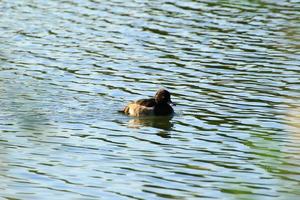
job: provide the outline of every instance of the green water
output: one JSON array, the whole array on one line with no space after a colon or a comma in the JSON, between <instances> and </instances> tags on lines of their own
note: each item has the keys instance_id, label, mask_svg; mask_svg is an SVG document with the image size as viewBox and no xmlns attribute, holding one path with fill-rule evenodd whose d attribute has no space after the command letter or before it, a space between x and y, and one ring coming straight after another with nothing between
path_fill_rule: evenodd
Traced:
<instances>
[{"instance_id":1,"label":"green water","mask_svg":"<svg viewBox=\"0 0 300 200\"><path fill-rule=\"evenodd\" d=\"M298 200L300 196L300 17L300 1L294 0L194 1L190 0L126 1L77 0L55 1L30 0L16 1L4 0L0 2L0 181L0 199L7 200L55 200L131 199L283 199ZM176 115L172 118L133 118L117 113L129 101L153 96L160 87L167 88L172 94Z\"/></svg>"}]
</instances>

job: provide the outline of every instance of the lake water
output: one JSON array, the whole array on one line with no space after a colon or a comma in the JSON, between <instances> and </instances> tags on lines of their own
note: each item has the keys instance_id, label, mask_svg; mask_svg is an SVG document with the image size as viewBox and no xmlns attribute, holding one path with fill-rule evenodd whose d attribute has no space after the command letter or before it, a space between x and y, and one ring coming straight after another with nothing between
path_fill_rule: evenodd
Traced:
<instances>
[{"instance_id":1,"label":"lake water","mask_svg":"<svg viewBox=\"0 0 300 200\"><path fill-rule=\"evenodd\" d=\"M131 199L284 199L297 200L300 196L300 0L251 0L239 1L229 0L215 1L169 0L147 1L139 0L121 1L77 0L53 1L31 0L17 1L5 0L0 3L0 178L0 200L55 200ZM173 118L132 118L117 112L129 101L152 96L161 87L166 88L172 93L176 114Z\"/></svg>"}]
</instances>

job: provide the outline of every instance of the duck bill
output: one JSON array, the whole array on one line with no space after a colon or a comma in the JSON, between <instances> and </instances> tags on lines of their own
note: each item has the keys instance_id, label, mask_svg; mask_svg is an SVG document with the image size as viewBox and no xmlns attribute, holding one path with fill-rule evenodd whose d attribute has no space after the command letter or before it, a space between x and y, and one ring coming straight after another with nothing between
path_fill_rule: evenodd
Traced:
<instances>
[{"instance_id":1,"label":"duck bill","mask_svg":"<svg viewBox=\"0 0 300 200\"><path fill-rule=\"evenodd\" d=\"M174 106L176 106L176 104L170 100L168 103Z\"/></svg>"}]
</instances>

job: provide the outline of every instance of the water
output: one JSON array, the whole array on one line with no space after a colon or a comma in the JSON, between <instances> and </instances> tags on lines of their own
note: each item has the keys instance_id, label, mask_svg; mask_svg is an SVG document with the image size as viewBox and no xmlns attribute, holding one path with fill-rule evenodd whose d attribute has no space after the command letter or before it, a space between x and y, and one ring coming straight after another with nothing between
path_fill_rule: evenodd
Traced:
<instances>
[{"instance_id":1,"label":"water","mask_svg":"<svg viewBox=\"0 0 300 200\"><path fill-rule=\"evenodd\" d=\"M300 199L300 193L300 37L300 2L296 0L234 1L194 1L190 0L178 1L94 1L90 0L64 1L49 1L33 0L15 1L3 0L0 5L0 103L0 199L65 199L241 199ZM170 119L162 118L132 118L117 112L129 101L152 96L162 86L172 92L177 115Z\"/></svg>"}]
</instances>

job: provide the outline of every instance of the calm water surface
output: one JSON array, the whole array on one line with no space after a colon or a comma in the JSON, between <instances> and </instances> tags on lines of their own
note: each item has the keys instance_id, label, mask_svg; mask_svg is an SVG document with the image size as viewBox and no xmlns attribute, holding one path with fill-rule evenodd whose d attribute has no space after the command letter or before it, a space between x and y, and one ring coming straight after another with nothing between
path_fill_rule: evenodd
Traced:
<instances>
[{"instance_id":1,"label":"calm water surface","mask_svg":"<svg viewBox=\"0 0 300 200\"><path fill-rule=\"evenodd\" d=\"M284 199L296 200L300 198L300 17L300 0L193 1L189 0L178 1L168 0L149 1L137 0L123 1L77 0L53 1L31 0L18 1L4 0L0 4L0 199L6 200L101 199ZM172 91L177 115L171 119L162 118L132 118L116 112L129 101L154 95L155 91L162 86Z\"/></svg>"}]
</instances>

